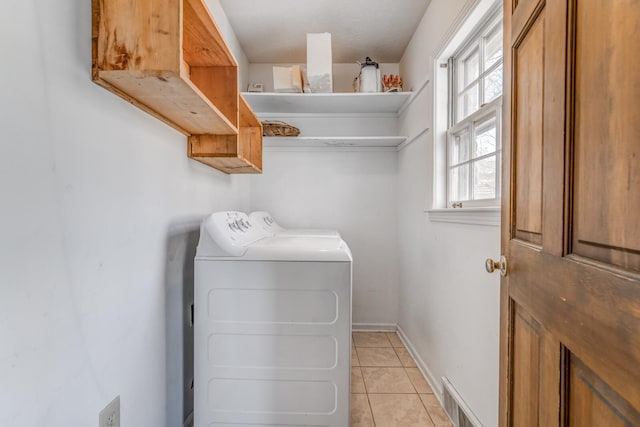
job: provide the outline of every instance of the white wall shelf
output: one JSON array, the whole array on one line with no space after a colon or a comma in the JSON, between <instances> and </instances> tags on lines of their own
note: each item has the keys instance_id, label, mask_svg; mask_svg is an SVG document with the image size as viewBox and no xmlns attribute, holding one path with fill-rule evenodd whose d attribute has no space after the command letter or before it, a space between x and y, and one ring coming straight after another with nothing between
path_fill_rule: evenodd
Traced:
<instances>
[{"instance_id":1,"label":"white wall shelf","mask_svg":"<svg viewBox=\"0 0 640 427\"><path fill-rule=\"evenodd\" d=\"M303 94L273 93L255 93L243 92L243 97L259 117L264 120L283 120L300 128L304 136L294 137L265 137L263 141L265 150L273 149L274 151L305 150L314 151L321 150L371 151L395 151L407 143L408 137L395 135L399 112L412 96L412 92L386 93L325 93ZM325 133L335 134L330 136ZM305 136L309 134L316 136Z\"/></svg>"},{"instance_id":2,"label":"white wall shelf","mask_svg":"<svg viewBox=\"0 0 640 427\"><path fill-rule=\"evenodd\" d=\"M370 137L364 136L362 137L264 137L264 147L292 148L315 147L315 148L338 147L358 147L379 148L386 147L395 149L408 139L404 136L378 136Z\"/></svg>"},{"instance_id":3,"label":"white wall shelf","mask_svg":"<svg viewBox=\"0 0 640 427\"><path fill-rule=\"evenodd\" d=\"M311 94L267 93L257 93L243 92L243 96L256 114L290 113L297 114L377 114L384 113L397 115L405 103L411 98L412 92L374 93L315 93Z\"/></svg>"}]
</instances>

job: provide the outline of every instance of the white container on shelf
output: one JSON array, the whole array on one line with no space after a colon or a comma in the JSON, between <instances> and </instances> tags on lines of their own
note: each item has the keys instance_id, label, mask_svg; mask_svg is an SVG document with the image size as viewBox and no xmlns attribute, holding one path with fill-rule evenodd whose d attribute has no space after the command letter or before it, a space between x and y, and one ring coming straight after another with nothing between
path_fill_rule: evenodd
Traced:
<instances>
[{"instance_id":1,"label":"white container on shelf","mask_svg":"<svg viewBox=\"0 0 640 427\"><path fill-rule=\"evenodd\" d=\"M329 93L333 92L332 68L332 58L331 33L307 33L307 74L311 91L314 93Z\"/></svg>"},{"instance_id":2,"label":"white container on shelf","mask_svg":"<svg viewBox=\"0 0 640 427\"><path fill-rule=\"evenodd\" d=\"M370 57L367 57L364 63L361 63L361 69L358 78L358 91L365 93L373 93L382 91L381 73L378 62L372 61Z\"/></svg>"}]
</instances>

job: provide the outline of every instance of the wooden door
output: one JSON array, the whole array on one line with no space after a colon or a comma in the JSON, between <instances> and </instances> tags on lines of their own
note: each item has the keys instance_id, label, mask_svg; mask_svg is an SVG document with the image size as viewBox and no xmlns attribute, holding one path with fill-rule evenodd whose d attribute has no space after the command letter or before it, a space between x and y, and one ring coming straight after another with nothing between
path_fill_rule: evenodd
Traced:
<instances>
[{"instance_id":1,"label":"wooden door","mask_svg":"<svg viewBox=\"0 0 640 427\"><path fill-rule=\"evenodd\" d=\"M508 260L508 274L501 282L501 335L500 426L563 426L590 427L640 426L640 0L505 0L505 69L502 249Z\"/></svg>"}]
</instances>

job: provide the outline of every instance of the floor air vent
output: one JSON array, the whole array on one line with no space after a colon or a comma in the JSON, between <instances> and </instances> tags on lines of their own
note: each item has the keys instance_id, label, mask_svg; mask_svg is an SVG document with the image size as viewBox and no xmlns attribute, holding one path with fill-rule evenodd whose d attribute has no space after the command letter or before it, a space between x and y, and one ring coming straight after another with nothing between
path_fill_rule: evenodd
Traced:
<instances>
[{"instance_id":1,"label":"floor air vent","mask_svg":"<svg viewBox=\"0 0 640 427\"><path fill-rule=\"evenodd\" d=\"M444 408L447 413L456 427L482 427L481 423L462 399L449 380L445 377L443 377L443 398Z\"/></svg>"}]
</instances>

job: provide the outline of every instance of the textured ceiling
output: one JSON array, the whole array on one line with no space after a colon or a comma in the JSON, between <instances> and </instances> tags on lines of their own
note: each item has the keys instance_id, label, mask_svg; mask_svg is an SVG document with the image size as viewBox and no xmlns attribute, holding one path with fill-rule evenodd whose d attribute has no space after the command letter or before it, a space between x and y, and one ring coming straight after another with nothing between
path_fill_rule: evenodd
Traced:
<instances>
[{"instance_id":1,"label":"textured ceiling","mask_svg":"<svg viewBox=\"0 0 640 427\"><path fill-rule=\"evenodd\" d=\"M404 51L431 0L221 0L222 5L248 58L250 63L306 63L306 33L323 32L330 32L332 36L333 63L349 63L364 59L366 55L378 62L399 62Z\"/></svg>"}]
</instances>

